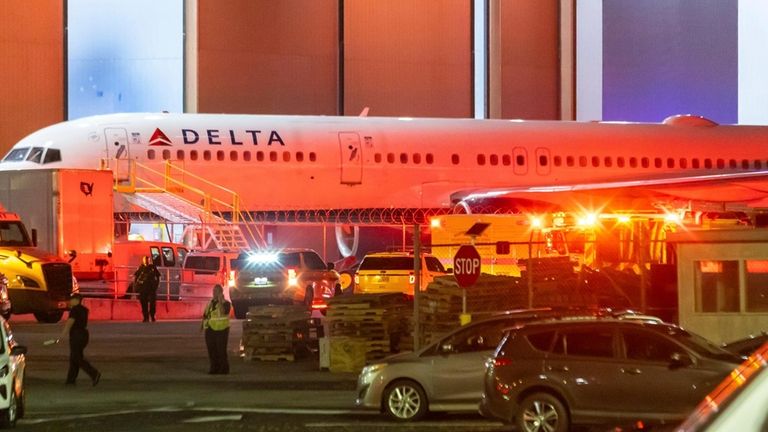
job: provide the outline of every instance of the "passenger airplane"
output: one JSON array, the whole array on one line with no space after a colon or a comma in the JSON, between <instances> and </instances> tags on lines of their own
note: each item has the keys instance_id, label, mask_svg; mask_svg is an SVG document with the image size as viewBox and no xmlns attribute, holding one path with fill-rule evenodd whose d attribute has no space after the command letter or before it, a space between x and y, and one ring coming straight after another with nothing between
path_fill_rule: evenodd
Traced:
<instances>
[{"instance_id":1,"label":"passenger airplane","mask_svg":"<svg viewBox=\"0 0 768 432\"><path fill-rule=\"evenodd\" d=\"M239 193L245 206L251 211L266 210L469 207L493 199L549 202L565 207L571 203L637 209L671 202L740 203L768 208L768 126L723 126L697 116L674 116L659 124L453 119L193 114L162 114L119 114L95 116L56 124L32 133L13 146L0 165L0 171L66 168L99 168L101 159L133 160L159 168L167 159L183 165L184 169Z\"/></svg>"}]
</instances>

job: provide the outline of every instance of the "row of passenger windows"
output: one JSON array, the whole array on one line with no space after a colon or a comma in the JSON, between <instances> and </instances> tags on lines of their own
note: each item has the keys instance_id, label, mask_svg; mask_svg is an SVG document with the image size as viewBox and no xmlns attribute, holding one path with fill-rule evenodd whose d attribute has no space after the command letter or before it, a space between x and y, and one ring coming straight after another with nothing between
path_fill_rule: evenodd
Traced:
<instances>
[{"instance_id":1,"label":"row of passenger windows","mask_svg":"<svg viewBox=\"0 0 768 432\"><path fill-rule=\"evenodd\" d=\"M768 161L743 159L739 160L734 159L686 158L610 157L588 156L555 156L551 158L552 166L581 167L655 168L708 169L762 169L768 166ZM251 160L276 162L280 160L287 162L294 160L298 162L317 162L316 152L297 152L257 151L253 153L249 151L240 152L232 150L228 152L221 150L213 151L209 150L197 151L176 150L174 159L181 160L188 159L194 161L201 160L210 161L214 158L218 161L237 161L241 159L246 162ZM405 164L434 164L435 159L433 154L407 153L374 153L374 163ZM506 166L526 166L526 155L520 154L516 155L478 154L476 158L477 165ZM160 152L149 148L146 155L149 160L161 159L166 160L172 159L172 150L165 149ZM549 155L538 155L538 166L550 166ZM461 162L459 154L452 154L451 163L458 166Z\"/></svg>"},{"instance_id":2,"label":"row of passenger windows","mask_svg":"<svg viewBox=\"0 0 768 432\"><path fill-rule=\"evenodd\" d=\"M301 151L292 153L287 151L280 152L274 151L265 152L263 151L256 151L253 155L251 151L238 152L233 150L228 152L228 159L226 151L220 150L215 151L207 150L200 152L191 149L188 153L189 160L195 161L199 160L210 161L214 158L218 161L238 161L241 157L244 162L255 160L260 162L267 160L274 162L281 160L289 163L292 159L298 162L303 162L307 160L310 162L316 162L317 158L315 151L307 154ZM147 152L147 158L150 160L160 159L165 160L171 160L173 154L171 150L165 149L160 152L150 148ZM185 160L187 155L185 150L176 150L175 155L175 160Z\"/></svg>"}]
</instances>

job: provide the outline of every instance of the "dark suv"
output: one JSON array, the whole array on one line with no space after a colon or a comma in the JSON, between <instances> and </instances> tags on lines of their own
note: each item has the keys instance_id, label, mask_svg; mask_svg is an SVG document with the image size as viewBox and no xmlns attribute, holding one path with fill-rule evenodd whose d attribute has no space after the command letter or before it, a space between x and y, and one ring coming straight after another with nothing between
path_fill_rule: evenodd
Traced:
<instances>
[{"instance_id":1,"label":"dark suv","mask_svg":"<svg viewBox=\"0 0 768 432\"><path fill-rule=\"evenodd\" d=\"M249 306L263 304L304 304L309 308L324 311L327 306L326 300L341 292L338 273L334 270L332 263L326 264L317 253L309 249L284 249L277 252L253 251L242 253L231 263L233 270L229 283L229 292L236 318L244 318Z\"/></svg>"},{"instance_id":2,"label":"dark suv","mask_svg":"<svg viewBox=\"0 0 768 432\"><path fill-rule=\"evenodd\" d=\"M510 330L486 365L484 393L480 403L480 411L484 416L515 424L520 431L568 431L571 424L608 423L628 424L635 421L658 423L682 420L710 390L741 362L741 358L720 348L701 337L670 324L634 320L592 319L569 320L565 319L527 324Z\"/></svg>"}]
</instances>

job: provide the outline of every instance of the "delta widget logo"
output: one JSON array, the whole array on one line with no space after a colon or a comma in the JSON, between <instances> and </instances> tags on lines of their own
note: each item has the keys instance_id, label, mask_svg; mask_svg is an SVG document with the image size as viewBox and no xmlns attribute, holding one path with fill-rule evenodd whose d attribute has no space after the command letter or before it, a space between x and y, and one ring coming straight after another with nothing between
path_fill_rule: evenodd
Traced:
<instances>
[{"instance_id":1,"label":"delta widget logo","mask_svg":"<svg viewBox=\"0 0 768 432\"><path fill-rule=\"evenodd\" d=\"M151 137L149 141L149 146L171 146L172 144L171 140L167 136L167 135L158 128L156 128Z\"/></svg>"}]
</instances>

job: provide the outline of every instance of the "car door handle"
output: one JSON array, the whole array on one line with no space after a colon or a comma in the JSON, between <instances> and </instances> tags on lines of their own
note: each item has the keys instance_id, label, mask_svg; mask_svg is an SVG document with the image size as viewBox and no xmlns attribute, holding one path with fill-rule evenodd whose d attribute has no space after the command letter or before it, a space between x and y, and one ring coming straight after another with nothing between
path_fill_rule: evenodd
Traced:
<instances>
[{"instance_id":1,"label":"car door handle","mask_svg":"<svg viewBox=\"0 0 768 432\"><path fill-rule=\"evenodd\" d=\"M636 368L622 368L619 370L623 373L633 375L638 375L642 373L642 372L640 369Z\"/></svg>"},{"instance_id":2,"label":"car door handle","mask_svg":"<svg viewBox=\"0 0 768 432\"><path fill-rule=\"evenodd\" d=\"M569 370L568 366L549 366L546 368L550 371L563 372L568 372Z\"/></svg>"}]
</instances>

